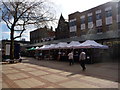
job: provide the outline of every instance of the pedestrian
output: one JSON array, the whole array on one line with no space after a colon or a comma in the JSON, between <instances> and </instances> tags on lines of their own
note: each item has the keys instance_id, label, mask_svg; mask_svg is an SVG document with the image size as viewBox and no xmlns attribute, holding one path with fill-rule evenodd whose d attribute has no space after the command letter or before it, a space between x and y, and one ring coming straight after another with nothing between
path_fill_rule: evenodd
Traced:
<instances>
[{"instance_id":1,"label":"pedestrian","mask_svg":"<svg viewBox=\"0 0 120 90\"><path fill-rule=\"evenodd\" d=\"M85 66L86 58L86 54L83 50L80 54L79 59L79 61L83 71L87 68Z\"/></svg>"},{"instance_id":2,"label":"pedestrian","mask_svg":"<svg viewBox=\"0 0 120 90\"><path fill-rule=\"evenodd\" d=\"M73 51L72 51L68 54L69 64L70 66L74 64L73 55Z\"/></svg>"},{"instance_id":3,"label":"pedestrian","mask_svg":"<svg viewBox=\"0 0 120 90\"><path fill-rule=\"evenodd\" d=\"M61 54L62 54L59 50L58 54L58 58L57 58L59 62L61 59Z\"/></svg>"}]
</instances>

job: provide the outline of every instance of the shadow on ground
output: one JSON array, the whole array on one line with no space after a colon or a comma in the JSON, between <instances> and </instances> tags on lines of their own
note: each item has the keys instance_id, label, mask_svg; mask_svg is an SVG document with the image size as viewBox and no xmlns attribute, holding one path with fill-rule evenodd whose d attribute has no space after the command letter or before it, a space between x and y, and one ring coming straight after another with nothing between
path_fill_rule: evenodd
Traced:
<instances>
[{"instance_id":1,"label":"shadow on ground","mask_svg":"<svg viewBox=\"0 0 120 90\"><path fill-rule=\"evenodd\" d=\"M79 63L75 63L74 65L70 66L69 67L69 62L58 61L50 60L37 60L33 58L27 58L25 57L22 62L24 63L28 63L32 64L46 67L54 69L61 70L72 73L72 74L67 75L67 77L74 76L72 75L80 74L88 76L91 76L95 78L99 78L108 80L118 82L118 63L116 62L107 62L103 63L89 64L86 65L87 69L86 71L82 71L81 67L80 67Z\"/></svg>"}]
</instances>

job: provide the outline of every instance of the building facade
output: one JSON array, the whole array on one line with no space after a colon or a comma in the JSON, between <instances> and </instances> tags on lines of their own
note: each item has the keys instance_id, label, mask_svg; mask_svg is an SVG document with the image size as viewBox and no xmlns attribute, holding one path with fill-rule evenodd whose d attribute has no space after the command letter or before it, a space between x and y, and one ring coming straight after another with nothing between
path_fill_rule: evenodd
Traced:
<instances>
[{"instance_id":1,"label":"building facade","mask_svg":"<svg viewBox=\"0 0 120 90\"><path fill-rule=\"evenodd\" d=\"M33 45L33 43L38 43L48 41L54 40L55 36L55 32L53 30L51 26L51 29L49 29L46 27L42 28L40 28L36 30L30 32L30 41Z\"/></svg>"},{"instance_id":2,"label":"building facade","mask_svg":"<svg viewBox=\"0 0 120 90\"><path fill-rule=\"evenodd\" d=\"M88 10L81 12L76 12L69 15L69 23L70 37L83 37L87 39L92 39L100 41L102 40L102 43L108 39L114 39L119 39L119 34L118 36L120 29L120 4L119 6L118 2L109 2L104 4L103 4ZM117 40L116 44L119 41Z\"/></svg>"},{"instance_id":3,"label":"building facade","mask_svg":"<svg viewBox=\"0 0 120 90\"><path fill-rule=\"evenodd\" d=\"M69 27L68 22L66 22L63 16L61 15L63 14L61 14L58 24L57 28L55 30L55 38L56 40L61 39L69 38Z\"/></svg>"}]
</instances>

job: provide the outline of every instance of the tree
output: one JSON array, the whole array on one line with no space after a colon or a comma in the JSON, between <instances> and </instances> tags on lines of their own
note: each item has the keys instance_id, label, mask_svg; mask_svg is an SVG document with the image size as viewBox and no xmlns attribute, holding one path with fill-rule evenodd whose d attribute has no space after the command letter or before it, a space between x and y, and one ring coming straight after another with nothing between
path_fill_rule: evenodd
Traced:
<instances>
[{"instance_id":1,"label":"tree","mask_svg":"<svg viewBox=\"0 0 120 90\"><path fill-rule=\"evenodd\" d=\"M46 0L36 0L38 1L34 0L31 1L27 0L7 0L7 2L6 2L3 0L2 3L2 19L6 24L10 31L10 38L11 42L10 47L10 58L13 59L14 59L14 41L16 38L20 38L24 31L28 29L25 29L30 25L40 26L41 27L55 20L54 10L52 6L52 2L50 5L50 2ZM16 32L19 32L19 35L18 36L14 36L15 31Z\"/></svg>"}]
</instances>

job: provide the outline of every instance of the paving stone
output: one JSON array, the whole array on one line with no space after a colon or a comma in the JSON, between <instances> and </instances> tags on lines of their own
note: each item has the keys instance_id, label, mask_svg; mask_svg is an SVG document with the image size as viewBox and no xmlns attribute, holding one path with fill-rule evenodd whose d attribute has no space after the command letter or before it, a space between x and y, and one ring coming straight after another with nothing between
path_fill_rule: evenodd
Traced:
<instances>
[{"instance_id":1,"label":"paving stone","mask_svg":"<svg viewBox=\"0 0 120 90\"><path fill-rule=\"evenodd\" d=\"M26 78L29 77L29 76L23 73L18 73L16 74L8 74L7 77L13 80L18 79Z\"/></svg>"},{"instance_id":2,"label":"paving stone","mask_svg":"<svg viewBox=\"0 0 120 90\"><path fill-rule=\"evenodd\" d=\"M67 76L73 73L68 72L60 72L60 74L64 76Z\"/></svg>"},{"instance_id":3,"label":"paving stone","mask_svg":"<svg viewBox=\"0 0 120 90\"><path fill-rule=\"evenodd\" d=\"M13 81L22 88L29 88L36 87L42 85L44 85L44 83L39 81L40 80L37 80L33 78L30 78L21 80Z\"/></svg>"},{"instance_id":4,"label":"paving stone","mask_svg":"<svg viewBox=\"0 0 120 90\"><path fill-rule=\"evenodd\" d=\"M49 87L45 87L48 88L56 88L52 86L47 86Z\"/></svg>"},{"instance_id":5,"label":"paving stone","mask_svg":"<svg viewBox=\"0 0 120 90\"><path fill-rule=\"evenodd\" d=\"M2 88L9 88L7 84L6 83L2 83Z\"/></svg>"},{"instance_id":6,"label":"paving stone","mask_svg":"<svg viewBox=\"0 0 120 90\"><path fill-rule=\"evenodd\" d=\"M28 64L24 64L24 65L32 67L38 67L38 65L35 65L27 63Z\"/></svg>"},{"instance_id":7,"label":"paving stone","mask_svg":"<svg viewBox=\"0 0 120 90\"><path fill-rule=\"evenodd\" d=\"M38 69L30 68L25 68L20 70L27 71L36 71Z\"/></svg>"},{"instance_id":8,"label":"paving stone","mask_svg":"<svg viewBox=\"0 0 120 90\"><path fill-rule=\"evenodd\" d=\"M84 75L76 74L70 74L66 76L74 78L79 78L84 77Z\"/></svg>"},{"instance_id":9,"label":"paving stone","mask_svg":"<svg viewBox=\"0 0 120 90\"><path fill-rule=\"evenodd\" d=\"M2 87L2 82L0 82L0 90Z\"/></svg>"},{"instance_id":10,"label":"paving stone","mask_svg":"<svg viewBox=\"0 0 120 90\"><path fill-rule=\"evenodd\" d=\"M54 73L58 73L63 71L60 70L52 69L47 69L47 71Z\"/></svg>"},{"instance_id":11,"label":"paving stone","mask_svg":"<svg viewBox=\"0 0 120 90\"><path fill-rule=\"evenodd\" d=\"M18 64L12 67L19 69L22 69L23 67L23 69L28 67L21 63L19 64Z\"/></svg>"},{"instance_id":12,"label":"paving stone","mask_svg":"<svg viewBox=\"0 0 120 90\"><path fill-rule=\"evenodd\" d=\"M36 71L28 72L31 74L35 76L44 75L49 74L46 72L42 71L38 70L40 71Z\"/></svg>"},{"instance_id":13,"label":"paving stone","mask_svg":"<svg viewBox=\"0 0 120 90\"><path fill-rule=\"evenodd\" d=\"M55 75L51 74L53 75L47 75L40 77L51 82L55 82L53 83L61 81L68 79L66 77Z\"/></svg>"},{"instance_id":14,"label":"paving stone","mask_svg":"<svg viewBox=\"0 0 120 90\"><path fill-rule=\"evenodd\" d=\"M50 68L44 67L39 66L38 68L38 66L36 67L37 69L48 70Z\"/></svg>"},{"instance_id":15,"label":"paving stone","mask_svg":"<svg viewBox=\"0 0 120 90\"><path fill-rule=\"evenodd\" d=\"M101 79L93 77L87 76L83 76L85 77L79 78L78 79L87 81L98 84L98 86L101 86L103 88L107 87L108 88L113 88L111 87L116 88L118 88L118 83L116 82L111 81L103 79Z\"/></svg>"},{"instance_id":16,"label":"paving stone","mask_svg":"<svg viewBox=\"0 0 120 90\"><path fill-rule=\"evenodd\" d=\"M6 70L2 72L6 74L14 73L18 73L19 71L18 70L10 69L11 70Z\"/></svg>"},{"instance_id":17,"label":"paving stone","mask_svg":"<svg viewBox=\"0 0 120 90\"><path fill-rule=\"evenodd\" d=\"M99 88L99 87L85 83L76 81L74 80L70 80L72 81L68 81L60 84L58 84L66 88Z\"/></svg>"},{"instance_id":18,"label":"paving stone","mask_svg":"<svg viewBox=\"0 0 120 90\"><path fill-rule=\"evenodd\" d=\"M4 68L6 67L2 68L2 71L10 70L14 69L10 67Z\"/></svg>"}]
</instances>

